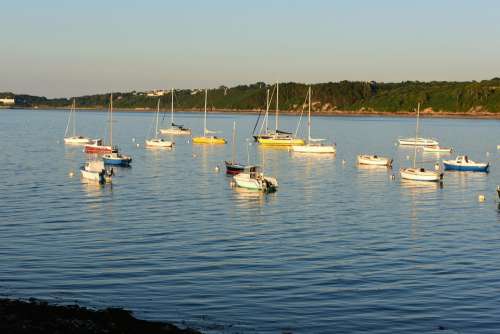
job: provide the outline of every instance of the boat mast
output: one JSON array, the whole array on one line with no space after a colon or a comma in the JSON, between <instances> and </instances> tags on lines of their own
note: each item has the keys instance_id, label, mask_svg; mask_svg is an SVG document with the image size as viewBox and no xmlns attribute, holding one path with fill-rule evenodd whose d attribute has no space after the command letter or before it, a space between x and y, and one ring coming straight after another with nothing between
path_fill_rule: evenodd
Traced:
<instances>
[{"instance_id":1,"label":"boat mast","mask_svg":"<svg viewBox=\"0 0 500 334\"><path fill-rule=\"evenodd\" d=\"M266 107L265 122L266 134L269 133L268 123L269 107L270 102L269 99L269 88L267 88L266 95Z\"/></svg>"},{"instance_id":2,"label":"boat mast","mask_svg":"<svg viewBox=\"0 0 500 334\"><path fill-rule=\"evenodd\" d=\"M419 115L420 103L418 103L417 108L417 114L416 131L415 140L414 151L413 164L413 168L416 168L416 164L417 146L418 135L419 125Z\"/></svg>"},{"instance_id":3,"label":"boat mast","mask_svg":"<svg viewBox=\"0 0 500 334\"><path fill-rule=\"evenodd\" d=\"M206 128L207 114L207 89L205 89L205 93L204 108L204 137L206 137L206 133L207 127Z\"/></svg>"},{"instance_id":4,"label":"boat mast","mask_svg":"<svg viewBox=\"0 0 500 334\"><path fill-rule=\"evenodd\" d=\"M235 146L236 138L236 121L233 121L233 125L232 140L232 161L233 165L235 163L236 149L236 144Z\"/></svg>"},{"instance_id":5,"label":"boat mast","mask_svg":"<svg viewBox=\"0 0 500 334\"><path fill-rule=\"evenodd\" d=\"M308 144L310 144L311 138L311 86L309 86L308 93L309 97L308 110Z\"/></svg>"},{"instance_id":6,"label":"boat mast","mask_svg":"<svg viewBox=\"0 0 500 334\"><path fill-rule=\"evenodd\" d=\"M278 123L279 105L279 84L280 83L276 82L276 108L275 125L275 132L277 132L278 128Z\"/></svg>"},{"instance_id":7,"label":"boat mast","mask_svg":"<svg viewBox=\"0 0 500 334\"><path fill-rule=\"evenodd\" d=\"M110 97L110 102L109 119L109 124L110 122L109 129L109 138L111 148L113 146L112 141L112 124L113 120L112 116L113 106L113 95L111 92Z\"/></svg>"},{"instance_id":8,"label":"boat mast","mask_svg":"<svg viewBox=\"0 0 500 334\"><path fill-rule=\"evenodd\" d=\"M174 88L172 88L171 91L171 126L173 126L174 122L174 117L173 113L174 107Z\"/></svg>"},{"instance_id":9,"label":"boat mast","mask_svg":"<svg viewBox=\"0 0 500 334\"><path fill-rule=\"evenodd\" d=\"M160 103L160 99L159 97L157 104L157 112L156 119L155 134L155 138L157 137L158 133L158 125L159 119Z\"/></svg>"},{"instance_id":10,"label":"boat mast","mask_svg":"<svg viewBox=\"0 0 500 334\"><path fill-rule=\"evenodd\" d=\"M73 111L73 135L75 138L76 134L76 113L75 100L73 97L72 113Z\"/></svg>"}]
</instances>

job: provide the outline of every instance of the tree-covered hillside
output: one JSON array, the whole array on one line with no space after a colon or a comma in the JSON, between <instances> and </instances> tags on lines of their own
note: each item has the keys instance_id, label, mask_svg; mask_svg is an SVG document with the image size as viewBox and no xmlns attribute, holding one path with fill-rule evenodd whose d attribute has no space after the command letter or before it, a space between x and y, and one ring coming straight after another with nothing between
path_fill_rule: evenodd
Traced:
<instances>
[{"instance_id":1,"label":"tree-covered hillside","mask_svg":"<svg viewBox=\"0 0 500 334\"><path fill-rule=\"evenodd\" d=\"M500 112L500 77L479 82L427 82L409 81L398 83L356 82L344 81L313 84L313 111L354 111L395 112L412 110L420 101L423 109L430 108L434 111L453 112L471 112L475 111ZM223 86L209 90L208 106L212 109L235 110L259 110L265 108L266 90L269 89L273 95L272 110L275 103L275 85L259 82L254 84L237 86L229 88ZM299 110L306 99L307 84L289 82L279 84L279 101L281 110ZM135 92L114 92L114 107L119 108L156 108L157 97L148 96L144 93ZM27 95L15 95L17 107L68 107L72 98L62 98L52 99ZM175 108L180 109L203 109L204 96L203 91L183 89L175 92ZM76 97L76 106L84 108L106 108L109 102L109 93ZM170 94L161 97L162 108L170 108ZM12 96L12 93L0 93L0 97Z\"/></svg>"}]
</instances>

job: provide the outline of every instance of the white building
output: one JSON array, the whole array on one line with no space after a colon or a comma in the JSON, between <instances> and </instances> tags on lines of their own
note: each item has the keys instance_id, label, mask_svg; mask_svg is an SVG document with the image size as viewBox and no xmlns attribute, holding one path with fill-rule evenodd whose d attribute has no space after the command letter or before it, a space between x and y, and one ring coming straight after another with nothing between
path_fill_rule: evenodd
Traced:
<instances>
[{"instance_id":1,"label":"white building","mask_svg":"<svg viewBox=\"0 0 500 334\"><path fill-rule=\"evenodd\" d=\"M153 97L156 96L163 96L168 92L165 90L154 90L149 92L148 91L147 96Z\"/></svg>"},{"instance_id":2,"label":"white building","mask_svg":"<svg viewBox=\"0 0 500 334\"><path fill-rule=\"evenodd\" d=\"M0 98L0 104L7 105L11 105L15 104L15 99L13 98Z\"/></svg>"}]
</instances>

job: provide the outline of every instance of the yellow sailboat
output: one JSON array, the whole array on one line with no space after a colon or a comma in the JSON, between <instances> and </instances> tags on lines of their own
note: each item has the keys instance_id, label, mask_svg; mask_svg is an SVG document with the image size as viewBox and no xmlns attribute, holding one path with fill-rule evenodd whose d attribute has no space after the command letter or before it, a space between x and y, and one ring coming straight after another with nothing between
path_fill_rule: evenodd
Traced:
<instances>
[{"instance_id":1,"label":"yellow sailboat","mask_svg":"<svg viewBox=\"0 0 500 334\"><path fill-rule=\"evenodd\" d=\"M292 133L287 132L278 130L279 103L279 85L280 84L276 83L276 106L275 127L275 131L267 134L256 136L257 141L261 144L267 146L296 146L305 145L305 141L300 138L295 138ZM266 109L269 110L268 106Z\"/></svg>"},{"instance_id":2,"label":"yellow sailboat","mask_svg":"<svg viewBox=\"0 0 500 334\"><path fill-rule=\"evenodd\" d=\"M193 137L191 141L195 144L226 144L226 140L223 138L212 135L209 135L217 132L208 130L206 125L207 119L207 91L205 88L204 116L204 129L203 136Z\"/></svg>"}]
</instances>

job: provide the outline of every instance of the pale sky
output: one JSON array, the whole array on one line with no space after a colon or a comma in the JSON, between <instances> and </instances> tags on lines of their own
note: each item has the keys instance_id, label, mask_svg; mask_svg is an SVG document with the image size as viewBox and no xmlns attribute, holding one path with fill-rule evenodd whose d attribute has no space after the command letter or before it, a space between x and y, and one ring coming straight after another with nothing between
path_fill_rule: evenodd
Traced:
<instances>
[{"instance_id":1,"label":"pale sky","mask_svg":"<svg viewBox=\"0 0 500 334\"><path fill-rule=\"evenodd\" d=\"M258 0L250 1L226 0L126 1L100 0L69 1L6 0L1 2L0 37L0 91L59 97L118 91L143 90L158 88L195 88L242 84L257 82L293 81L310 83L345 80L403 81L408 80L482 80L500 76L500 1L490 0L372 0Z\"/></svg>"}]
</instances>

